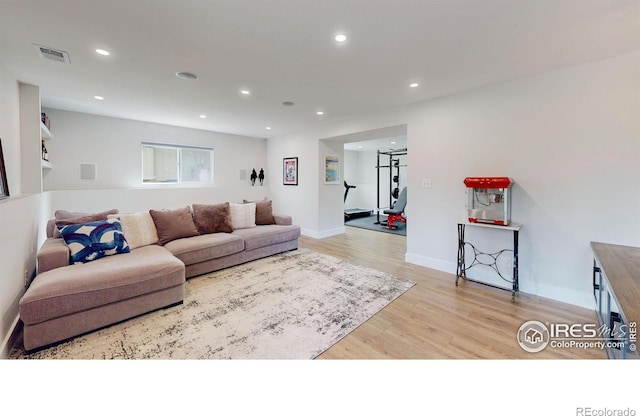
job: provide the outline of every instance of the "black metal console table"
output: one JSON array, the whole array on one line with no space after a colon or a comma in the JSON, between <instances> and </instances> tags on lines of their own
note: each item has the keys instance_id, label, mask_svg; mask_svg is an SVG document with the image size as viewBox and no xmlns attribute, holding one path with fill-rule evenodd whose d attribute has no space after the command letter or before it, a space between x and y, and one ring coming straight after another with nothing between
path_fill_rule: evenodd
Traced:
<instances>
[{"instance_id":1,"label":"black metal console table","mask_svg":"<svg viewBox=\"0 0 640 416\"><path fill-rule=\"evenodd\" d=\"M523 224L512 223L507 226L481 223L461 222L458 225L458 249L456 287L460 278L476 283L485 285L504 290L510 290L512 294L511 302L515 302L515 293L519 291L518 270L518 244L519 232ZM470 226L500 230L513 231L513 248L500 250L494 253L486 253L479 250L470 242L465 241L465 226ZM492 268L498 275L502 279L506 282L511 284L511 289L485 282L468 278L466 275L467 270L478 265L484 265ZM504 277L498 268L497 263L499 256L506 252L513 252L513 276L511 280ZM473 249L474 259L468 267L465 262L465 249L468 244ZM478 259L479 254L489 257L493 260L489 262Z\"/></svg>"}]
</instances>

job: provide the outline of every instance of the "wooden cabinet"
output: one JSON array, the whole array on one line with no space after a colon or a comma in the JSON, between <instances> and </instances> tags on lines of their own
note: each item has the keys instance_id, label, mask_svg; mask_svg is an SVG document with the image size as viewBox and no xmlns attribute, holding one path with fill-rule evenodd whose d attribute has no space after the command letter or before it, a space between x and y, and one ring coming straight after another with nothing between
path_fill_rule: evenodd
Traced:
<instances>
[{"instance_id":1,"label":"wooden cabinet","mask_svg":"<svg viewBox=\"0 0 640 416\"><path fill-rule=\"evenodd\" d=\"M596 303L596 312L600 327L600 333L605 343L605 349L609 358L638 358L637 345L637 324L640 320L640 248L595 242L591 242L591 247L594 255L593 270L593 291Z\"/></svg>"}]
</instances>

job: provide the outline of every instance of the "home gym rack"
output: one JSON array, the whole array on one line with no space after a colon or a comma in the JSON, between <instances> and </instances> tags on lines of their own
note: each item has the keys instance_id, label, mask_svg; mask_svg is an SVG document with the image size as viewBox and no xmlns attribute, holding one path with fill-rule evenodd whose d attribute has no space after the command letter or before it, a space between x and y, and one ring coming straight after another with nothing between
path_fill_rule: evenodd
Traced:
<instances>
[{"instance_id":1,"label":"home gym rack","mask_svg":"<svg viewBox=\"0 0 640 416\"><path fill-rule=\"evenodd\" d=\"M381 200L380 185L381 168L389 168L389 207L392 207L393 200L398 198L400 191L399 187L400 173L400 167L405 167L408 165L400 165L400 160L394 157L405 155L407 155L407 148L400 149L391 149L387 151L378 150L377 153L377 200L378 202L377 207L376 220L375 224L379 224L386 225L380 221ZM381 155L389 157L388 165L381 165ZM394 168L395 170L395 176L394 173Z\"/></svg>"}]
</instances>

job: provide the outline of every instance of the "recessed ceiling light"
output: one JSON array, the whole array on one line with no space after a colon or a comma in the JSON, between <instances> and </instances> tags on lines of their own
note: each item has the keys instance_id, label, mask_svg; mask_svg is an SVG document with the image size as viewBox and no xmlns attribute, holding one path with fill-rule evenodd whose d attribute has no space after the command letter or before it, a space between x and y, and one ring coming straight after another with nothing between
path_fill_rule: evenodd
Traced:
<instances>
[{"instance_id":1,"label":"recessed ceiling light","mask_svg":"<svg viewBox=\"0 0 640 416\"><path fill-rule=\"evenodd\" d=\"M290 101L285 101L281 103L283 106L294 106L294 103Z\"/></svg>"},{"instance_id":2,"label":"recessed ceiling light","mask_svg":"<svg viewBox=\"0 0 640 416\"><path fill-rule=\"evenodd\" d=\"M103 49L96 49L95 52L101 55L105 56L109 56L110 54L111 53Z\"/></svg>"},{"instance_id":3,"label":"recessed ceiling light","mask_svg":"<svg viewBox=\"0 0 640 416\"><path fill-rule=\"evenodd\" d=\"M347 38L346 35L342 34L338 34L333 38L338 42L342 42L346 41Z\"/></svg>"},{"instance_id":4,"label":"recessed ceiling light","mask_svg":"<svg viewBox=\"0 0 640 416\"><path fill-rule=\"evenodd\" d=\"M99 100L104 100L104 97L96 95L95 97L94 95L94 99Z\"/></svg>"},{"instance_id":5,"label":"recessed ceiling light","mask_svg":"<svg viewBox=\"0 0 640 416\"><path fill-rule=\"evenodd\" d=\"M249 95L250 93L250 91L246 89L244 89L239 92L244 95Z\"/></svg>"},{"instance_id":6,"label":"recessed ceiling light","mask_svg":"<svg viewBox=\"0 0 640 416\"><path fill-rule=\"evenodd\" d=\"M317 114L318 115L322 115L325 113L322 111L317 111L316 115Z\"/></svg>"},{"instance_id":7,"label":"recessed ceiling light","mask_svg":"<svg viewBox=\"0 0 640 416\"><path fill-rule=\"evenodd\" d=\"M198 78L195 74L186 72L176 72L175 74L178 78L183 80L194 81L198 79Z\"/></svg>"},{"instance_id":8,"label":"recessed ceiling light","mask_svg":"<svg viewBox=\"0 0 640 416\"><path fill-rule=\"evenodd\" d=\"M415 88L419 86L419 84L417 83L412 83L409 85L411 88Z\"/></svg>"},{"instance_id":9,"label":"recessed ceiling light","mask_svg":"<svg viewBox=\"0 0 640 416\"><path fill-rule=\"evenodd\" d=\"M198 116L203 119L207 117L207 116L203 114L203 115Z\"/></svg>"},{"instance_id":10,"label":"recessed ceiling light","mask_svg":"<svg viewBox=\"0 0 640 416\"><path fill-rule=\"evenodd\" d=\"M268 126L267 125L266 130L271 130L272 128Z\"/></svg>"},{"instance_id":11,"label":"recessed ceiling light","mask_svg":"<svg viewBox=\"0 0 640 416\"><path fill-rule=\"evenodd\" d=\"M390 144L395 144L398 142L395 141L391 141Z\"/></svg>"},{"instance_id":12,"label":"recessed ceiling light","mask_svg":"<svg viewBox=\"0 0 640 416\"><path fill-rule=\"evenodd\" d=\"M360 149L364 147L361 145L360 145L356 147Z\"/></svg>"}]
</instances>

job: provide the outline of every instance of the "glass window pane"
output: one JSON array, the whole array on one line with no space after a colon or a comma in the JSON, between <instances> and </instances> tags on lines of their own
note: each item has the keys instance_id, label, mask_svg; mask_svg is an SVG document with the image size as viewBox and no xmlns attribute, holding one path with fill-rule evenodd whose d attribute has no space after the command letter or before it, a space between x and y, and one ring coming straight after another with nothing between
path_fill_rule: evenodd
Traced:
<instances>
[{"instance_id":1,"label":"glass window pane","mask_svg":"<svg viewBox=\"0 0 640 416\"><path fill-rule=\"evenodd\" d=\"M148 183L174 183L178 182L178 149L165 147L151 146L143 146L143 182Z\"/></svg>"},{"instance_id":2,"label":"glass window pane","mask_svg":"<svg viewBox=\"0 0 640 416\"><path fill-rule=\"evenodd\" d=\"M210 150L202 149L194 149L182 148L182 170L182 182L211 182L211 156L212 152Z\"/></svg>"}]
</instances>

